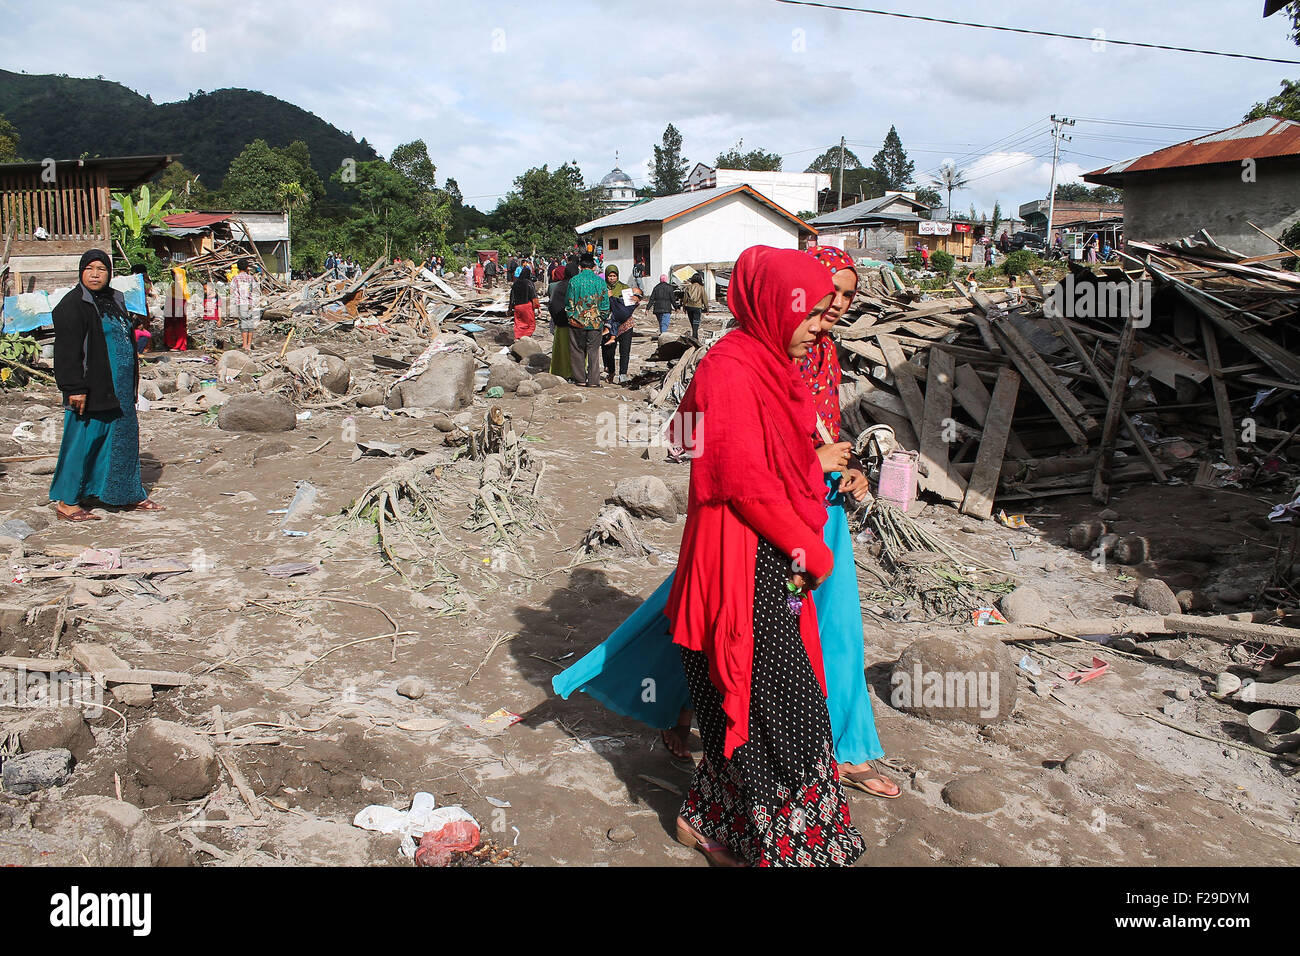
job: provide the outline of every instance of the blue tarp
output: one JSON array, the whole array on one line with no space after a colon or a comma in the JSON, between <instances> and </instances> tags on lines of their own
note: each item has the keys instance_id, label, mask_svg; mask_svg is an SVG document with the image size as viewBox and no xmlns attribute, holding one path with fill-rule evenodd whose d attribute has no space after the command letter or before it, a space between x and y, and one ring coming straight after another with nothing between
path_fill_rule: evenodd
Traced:
<instances>
[{"instance_id":1,"label":"blue tarp","mask_svg":"<svg viewBox=\"0 0 1300 956\"><path fill-rule=\"evenodd\" d=\"M3 331L10 334L29 332L42 327L52 325L52 313L44 293L40 293L40 297L46 301L47 305L43 311L34 311L30 312L20 310L18 304L19 296L5 296L4 301L4 320Z\"/></svg>"},{"instance_id":2,"label":"blue tarp","mask_svg":"<svg viewBox=\"0 0 1300 956\"><path fill-rule=\"evenodd\" d=\"M147 306L145 294L144 277L137 274L115 277L111 281L112 287L124 294L126 308L128 312L138 315L147 315Z\"/></svg>"}]
</instances>

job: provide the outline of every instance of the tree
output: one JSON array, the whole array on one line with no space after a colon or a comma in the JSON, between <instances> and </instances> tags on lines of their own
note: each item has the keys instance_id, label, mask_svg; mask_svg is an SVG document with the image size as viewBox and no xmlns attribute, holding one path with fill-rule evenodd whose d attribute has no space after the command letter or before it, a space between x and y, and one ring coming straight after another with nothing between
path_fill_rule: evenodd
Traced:
<instances>
[{"instance_id":1,"label":"tree","mask_svg":"<svg viewBox=\"0 0 1300 956\"><path fill-rule=\"evenodd\" d=\"M306 195L305 207L313 206L326 196L325 185L311 164L310 150L306 143L300 140L296 140L276 151L293 169L295 174L292 181L298 182Z\"/></svg>"},{"instance_id":2,"label":"tree","mask_svg":"<svg viewBox=\"0 0 1300 956\"><path fill-rule=\"evenodd\" d=\"M15 127L7 121L3 114L0 114L0 162L14 162L19 161L18 151L20 142L20 137Z\"/></svg>"},{"instance_id":3,"label":"tree","mask_svg":"<svg viewBox=\"0 0 1300 956\"><path fill-rule=\"evenodd\" d=\"M436 187L436 168L429 156L425 142L421 139L396 146L389 160L392 166L407 177L420 188L432 192Z\"/></svg>"},{"instance_id":4,"label":"tree","mask_svg":"<svg viewBox=\"0 0 1300 956\"><path fill-rule=\"evenodd\" d=\"M729 150L716 156L715 168L736 169L755 171L781 171L782 161L780 155L757 148L743 153L743 138Z\"/></svg>"},{"instance_id":5,"label":"tree","mask_svg":"<svg viewBox=\"0 0 1300 956\"><path fill-rule=\"evenodd\" d=\"M963 188L967 185L966 171L958 170L952 162L946 162L941 165L939 173L932 181L932 185L940 189L946 190L948 198L947 204L949 218L952 219L952 193L956 190Z\"/></svg>"},{"instance_id":6,"label":"tree","mask_svg":"<svg viewBox=\"0 0 1300 956\"><path fill-rule=\"evenodd\" d=\"M1122 201L1122 194L1114 188L1105 186L1099 186L1093 189L1082 183L1064 183L1056 185L1056 201L1071 202L1086 202L1102 204L1116 204Z\"/></svg>"},{"instance_id":7,"label":"tree","mask_svg":"<svg viewBox=\"0 0 1300 956\"><path fill-rule=\"evenodd\" d=\"M662 137L662 145L654 146L654 158L650 168L655 196L664 196L682 192L689 164L681 155L683 141L680 132L670 123L666 128Z\"/></svg>"},{"instance_id":8,"label":"tree","mask_svg":"<svg viewBox=\"0 0 1300 956\"><path fill-rule=\"evenodd\" d=\"M991 226L991 234L995 236L1002 221L1002 213L999 200L995 200L995 202L992 213Z\"/></svg>"},{"instance_id":9,"label":"tree","mask_svg":"<svg viewBox=\"0 0 1300 956\"><path fill-rule=\"evenodd\" d=\"M551 252L566 249L573 243L576 226L585 221L588 211L581 171L575 162L569 162L552 171L546 165L528 170L514 181L515 188L500 203L492 215L493 225L517 250Z\"/></svg>"},{"instance_id":10,"label":"tree","mask_svg":"<svg viewBox=\"0 0 1300 956\"><path fill-rule=\"evenodd\" d=\"M927 185L916 190L916 200L932 208L940 207L943 203L943 198L937 190Z\"/></svg>"},{"instance_id":11,"label":"tree","mask_svg":"<svg viewBox=\"0 0 1300 956\"><path fill-rule=\"evenodd\" d=\"M1245 116L1244 120L1253 120L1268 116L1276 116L1295 121L1300 122L1300 81L1283 80L1280 93L1261 103L1257 103Z\"/></svg>"},{"instance_id":12,"label":"tree","mask_svg":"<svg viewBox=\"0 0 1300 956\"><path fill-rule=\"evenodd\" d=\"M840 147L835 146L821 154L806 168L806 172L837 174L840 167ZM863 165L859 158L850 149L844 147L844 167L846 171L850 170L862 169Z\"/></svg>"},{"instance_id":13,"label":"tree","mask_svg":"<svg viewBox=\"0 0 1300 956\"><path fill-rule=\"evenodd\" d=\"M279 208L277 193L281 183L299 182L300 169L296 162L273 149L262 138L251 141L232 162L221 187L221 198L232 209L268 209Z\"/></svg>"},{"instance_id":14,"label":"tree","mask_svg":"<svg viewBox=\"0 0 1300 956\"><path fill-rule=\"evenodd\" d=\"M913 180L915 167L913 162L909 160L895 128L893 125L887 135L882 148L873 158L872 166L884 181L886 189L899 190L905 189Z\"/></svg>"},{"instance_id":15,"label":"tree","mask_svg":"<svg viewBox=\"0 0 1300 956\"><path fill-rule=\"evenodd\" d=\"M423 204L416 184L385 160L359 162L356 167L356 181L344 184L357 195L359 202L354 214L343 222L339 231L346 246L371 259L381 256L388 257L395 254L411 256L421 247L437 240L440 224L429 216L428 207ZM341 168L332 178L342 181Z\"/></svg>"},{"instance_id":16,"label":"tree","mask_svg":"<svg viewBox=\"0 0 1300 956\"><path fill-rule=\"evenodd\" d=\"M160 175L155 185L160 189L170 190L174 193L178 204L187 208L201 208L209 204L210 193L204 185L199 182L199 176L179 162L172 162Z\"/></svg>"}]
</instances>

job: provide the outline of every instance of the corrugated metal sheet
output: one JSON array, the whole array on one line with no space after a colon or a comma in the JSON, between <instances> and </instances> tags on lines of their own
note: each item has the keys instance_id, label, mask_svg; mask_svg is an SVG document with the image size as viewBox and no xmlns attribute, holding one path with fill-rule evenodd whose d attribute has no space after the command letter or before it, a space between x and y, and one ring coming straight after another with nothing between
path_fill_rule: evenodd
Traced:
<instances>
[{"instance_id":1,"label":"corrugated metal sheet","mask_svg":"<svg viewBox=\"0 0 1300 956\"><path fill-rule=\"evenodd\" d=\"M1300 123L1275 117L1264 117L1159 150L1143 156L1118 163L1085 174L1085 180L1148 171L1223 163L1239 163L1244 160L1286 156L1300 156Z\"/></svg>"}]
</instances>

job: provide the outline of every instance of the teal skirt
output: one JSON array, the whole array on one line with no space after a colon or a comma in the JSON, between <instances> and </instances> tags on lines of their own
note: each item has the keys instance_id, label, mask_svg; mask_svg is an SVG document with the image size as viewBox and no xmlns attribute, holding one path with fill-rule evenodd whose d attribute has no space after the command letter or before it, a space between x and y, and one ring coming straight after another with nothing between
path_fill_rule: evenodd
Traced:
<instances>
[{"instance_id":1,"label":"teal skirt","mask_svg":"<svg viewBox=\"0 0 1300 956\"><path fill-rule=\"evenodd\" d=\"M554 691L565 700L575 691L585 692L615 712L661 729L676 726L680 711L692 707L678 646L672 642L669 622L663 613L673 581L671 574L643 604L601 644L551 681ZM834 572L813 594L817 613L836 756L840 762L855 764L884 757L865 680L863 628L852 544L843 498L837 490L839 475L829 478L828 518L823 537L834 556Z\"/></svg>"}]
</instances>

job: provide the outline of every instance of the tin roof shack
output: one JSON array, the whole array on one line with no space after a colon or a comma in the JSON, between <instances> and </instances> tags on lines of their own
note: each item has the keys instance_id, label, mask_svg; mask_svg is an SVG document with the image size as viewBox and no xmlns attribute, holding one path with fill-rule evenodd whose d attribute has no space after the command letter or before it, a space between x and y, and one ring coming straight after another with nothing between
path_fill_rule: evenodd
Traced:
<instances>
[{"instance_id":1,"label":"tin roof shack","mask_svg":"<svg viewBox=\"0 0 1300 956\"><path fill-rule=\"evenodd\" d=\"M1279 246L1258 230L1277 237L1300 219L1300 123L1276 117L1264 117L1091 172L1082 177L1088 182L1121 188L1125 191L1125 239L1166 244L1203 229L1219 243L1249 257L1277 254Z\"/></svg>"},{"instance_id":2,"label":"tin roof shack","mask_svg":"<svg viewBox=\"0 0 1300 956\"><path fill-rule=\"evenodd\" d=\"M110 221L112 191L128 192L150 180L178 157L171 155L138 156L0 164L0 235L8 241L9 293L53 290L76 283L79 256L96 247L113 256Z\"/></svg>"},{"instance_id":3,"label":"tin roof shack","mask_svg":"<svg viewBox=\"0 0 1300 956\"><path fill-rule=\"evenodd\" d=\"M1125 213L1124 203L1110 204L1089 202L1057 201L1052 211L1053 216L1052 231L1070 228L1072 223L1116 219L1122 223ZM1018 211L1023 220L1024 229L1050 239L1047 220L1050 206L1049 200L1041 199L1022 204Z\"/></svg>"},{"instance_id":4,"label":"tin roof shack","mask_svg":"<svg viewBox=\"0 0 1300 956\"><path fill-rule=\"evenodd\" d=\"M576 227L578 235L603 239L604 266L616 265L625 281L630 281L634 261L644 262L651 286L660 274L671 273L684 266L693 266L705 273L707 295L714 298L713 272L729 267L746 247L760 244L783 248L799 248L805 239L817 237L817 230L746 184L727 188L708 188L652 199Z\"/></svg>"},{"instance_id":5,"label":"tin roof shack","mask_svg":"<svg viewBox=\"0 0 1300 956\"><path fill-rule=\"evenodd\" d=\"M289 213L284 211L242 210L209 210L177 214L165 217L164 226L151 229L151 244L163 258L178 264L217 252L224 244L232 242L251 247L258 253L264 270L283 281L288 281L290 269Z\"/></svg>"},{"instance_id":6,"label":"tin roof shack","mask_svg":"<svg viewBox=\"0 0 1300 956\"><path fill-rule=\"evenodd\" d=\"M873 198L815 218L811 222L823 237L843 237L845 250L855 255L884 260L892 256L905 256L919 242L932 251L944 250L959 259L970 259L973 237L970 224L929 219L930 207L916 200L914 192L890 191L883 196Z\"/></svg>"}]
</instances>

